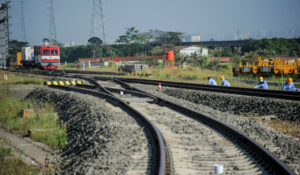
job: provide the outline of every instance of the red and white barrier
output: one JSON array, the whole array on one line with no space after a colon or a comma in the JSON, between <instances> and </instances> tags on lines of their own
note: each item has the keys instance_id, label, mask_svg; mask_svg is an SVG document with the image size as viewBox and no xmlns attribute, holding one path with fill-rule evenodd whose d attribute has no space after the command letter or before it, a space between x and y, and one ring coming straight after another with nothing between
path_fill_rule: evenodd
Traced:
<instances>
[{"instance_id":1,"label":"red and white barrier","mask_svg":"<svg viewBox=\"0 0 300 175\"><path fill-rule=\"evenodd\" d=\"M158 83L158 91L161 91L162 87L161 88L161 83Z\"/></svg>"}]
</instances>

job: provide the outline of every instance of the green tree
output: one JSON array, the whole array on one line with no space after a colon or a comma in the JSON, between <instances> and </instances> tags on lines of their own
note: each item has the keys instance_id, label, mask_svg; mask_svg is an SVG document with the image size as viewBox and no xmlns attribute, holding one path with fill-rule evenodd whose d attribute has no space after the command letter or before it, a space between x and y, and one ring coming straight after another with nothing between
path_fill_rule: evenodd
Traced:
<instances>
[{"instance_id":1,"label":"green tree","mask_svg":"<svg viewBox=\"0 0 300 175\"><path fill-rule=\"evenodd\" d=\"M155 43L162 44L172 44L177 45L181 43L183 38L183 33L179 32L163 32L159 35L161 36L157 36L154 40L155 40Z\"/></svg>"},{"instance_id":2,"label":"green tree","mask_svg":"<svg viewBox=\"0 0 300 175\"><path fill-rule=\"evenodd\" d=\"M78 60L78 58L86 58L91 56L90 48L88 46L82 45L81 46L67 47L62 47L61 50L60 55L61 53L61 61L64 62L64 61L71 62L77 62Z\"/></svg>"},{"instance_id":3,"label":"green tree","mask_svg":"<svg viewBox=\"0 0 300 175\"><path fill-rule=\"evenodd\" d=\"M91 51L93 59L94 58L96 58L96 56L100 56L101 51L101 47L103 43L103 42L100 38L96 37L91 37L88 41L88 45Z\"/></svg>"},{"instance_id":4,"label":"green tree","mask_svg":"<svg viewBox=\"0 0 300 175\"><path fill-rule=\"evenodd\" d=\"M12 59L16 60L17 54L19 52L21 52L22 47L27 47L28 45L28 43L26 42L14 40L10 40L9 43L9 58L14 58Z\"/></svg>"},{"instance_id":5,"label":"green tree","mask_svg":"<svg viewBox=\"0 0 300 175\"><path fill-rule=\"evenodd\" d=\"M156 46L152 48L150 52L152 56L153 55L163 55L164 54L164 50L159 46Z\"/></svg>"},{"instance_id":6,"label":"green tree","mask_svg":"<svg viewBox=\"0 0 300 175\"><path fill-rule=\"evenodd\" d=\"M145 49L147 44L149 43L149 36L139 33L139 32L135 27L131 27L129 28L128 28L124 35L120 35L119 38L115 41L118 43L124 44L121 48L125 55L130 56L141 55L145 55L146 53Z\"/></svg>"}]
</instances>

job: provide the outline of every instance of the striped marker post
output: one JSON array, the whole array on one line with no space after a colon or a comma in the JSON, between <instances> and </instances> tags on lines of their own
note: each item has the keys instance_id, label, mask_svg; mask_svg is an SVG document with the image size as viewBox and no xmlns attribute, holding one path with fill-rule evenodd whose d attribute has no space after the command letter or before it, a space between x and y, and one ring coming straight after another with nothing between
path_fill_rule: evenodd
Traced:
<instances>
[{"instance_id":1,"label":"striped marker post","mask_svg":"<svg viewBox=\"0 0 300 175\"><path fill-rule=\"evenodd\" d=\"M4 74L4 80L8 80L8 78L7 74Z\"/></svg>"},{"instance_id":2,"label":"striped marker post","mask_svg":"<svg viewBox=\"0 0 300 175\"><path fill-rule=\"evenodd\" d=\"M162 87L161 88L161 83L158 83L158 91L161 91Z\"/></svg>"}]
</instances>

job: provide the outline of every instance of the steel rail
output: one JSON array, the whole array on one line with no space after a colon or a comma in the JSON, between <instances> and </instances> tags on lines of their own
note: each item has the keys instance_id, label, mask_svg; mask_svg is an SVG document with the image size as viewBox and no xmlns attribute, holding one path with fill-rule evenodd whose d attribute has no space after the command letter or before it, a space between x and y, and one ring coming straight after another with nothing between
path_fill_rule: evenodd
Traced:
<instances>
[{"instance_id":1,"label":"steel rail","mask_svg":"<svg viewBox=\"0 0 300 175\"><path fill-rule=\"evenodd\" d=\"M158 102L158 100L155 96L148 94L147 94L137 91L123 89L111 88L106 87L104 88L108 90L108 91L116 93L120 93L120 91L122 91L126 94L131 94L136 96L147 97L152 99L154 104ZM76 85L74 85L80 88L84 88L88 89L95 90L99 89L100 90L97 86L92 85L78 84Z\"/></svg>"},{"instance_id":2,"label":"steel rail","mask_svg":"<svg viewBox=\"0 0 300 175\"><path fill-rule=\"evenodd\" d=\"M155 150L158 150L153 153L157 155L154 158L157 165L155 166L151 166L154 168L154 172L151 174L155 174L164 175L168 174L168 153L166 144L163 138L163 137L158 129L154 124L154 123L149 120L142 114L130 106L124 101L112 95L102 92L101 92L90 90L74 87L60 86L56 86L50 85L49 87L68 91L72 91L80 93L86 94L107 99L112 103L120 105L123 108L130 113L136 116L146 125L149 130L151 134L152 139L154 143Z\"/></svg>"},{"instance_id":3,"label":"steel rail","mask_svg":"<svg viewBox=\"0 0 300 175\"><path fill-rule=\"evenodd\" d=\"M104 75L110 75L119 76L126 75L126 73L122 73L108 72L88 71L74 70L44 70L28 69L20 68L17 68L13 69L4 69L2 70L14 72L29 73L35 73L39 72L38 74L42 75L49 74L47 75L55 74L59 75L68 74L82 74L89 75L87 74Z\"/></svg>"},{"instance_id":4,"label":"steel rail","mask_svg":"<svg viewBox=\"0 0 300 175\"><path fill-rule=\"evenodd\" d=\"M118 75L116 76L121 75L126 75L126 73L121 73L109 72L105 72L91 71L87 71L71 70L64 70L65 73L81 74L90 74L105 75Z\"/></svg>"},{"instance_id":5,"label":"steel rail","mask_svg":"<svg viewBox=\"0 0 300 175\"><path fill-rule=\"evenodd\" d=\"M200 84L190 83L177 82L163 81L156 80L136 79L122 78L100 77L93 77L97 80L110 80L117 79L130 83L138 83L156 85L161 82L163 86L169 87L180 88L198 90L216 92L234 94L250 96L265 97L278 99L282 99L300 101L300 92L285 91L277 90L270 90L260 89L248 88L232 87L216 86ZM70 78L69 76L63 75L56 71L49 71L33 70L29 72L26 72L18 71L24 73L29 73L48 76L56 76ZM85 79L79 75L75 75L71 77Z\"/></svg>"},{"instance_id":6,"label":"steel rail","mask_svg":"<svg viewBox=\"0 0 300 175\"><path fill-rule=\"evenodd\" d=\"M174 82L167 81L151 80L139 79L119 78L113 78L129 83L136 83L147 84L156 85L161 82L163 86L179 88L198 90L217 92L242 95L252 96L265 97L291 100L300 101L300 92L285 91L277 90L272 90L258 89L250 88L230 87L218 86L199 84L190 83ZM95 77L95 79L104 80L106 79L103 77ZM108 77L107 80L109 80Z\"/></svg>"},{"instance_id":7,"label":"steel rail","mask_svg":"<svg viewBox=\"0 0 300 175\"><path fill-rule=\"evenodd\" d=\"M160 102L181 113L202 121L206 124L220 131L222 131L230 138L234 138L236 141L236 143L250 151L254 158L259 162L263 161L264 164L261 164L264 169L270 172L270 174L278 174L282 175L285 174L290 175L294 175L295 173L281 161L277 158L270 152L262 146L246 135L234 128L205 114L189 109L169 101L156 96L159 101ZM115 81L121 84L129 89L142 92L147 93L117 79Z\"/></svg>"}]
</instances>

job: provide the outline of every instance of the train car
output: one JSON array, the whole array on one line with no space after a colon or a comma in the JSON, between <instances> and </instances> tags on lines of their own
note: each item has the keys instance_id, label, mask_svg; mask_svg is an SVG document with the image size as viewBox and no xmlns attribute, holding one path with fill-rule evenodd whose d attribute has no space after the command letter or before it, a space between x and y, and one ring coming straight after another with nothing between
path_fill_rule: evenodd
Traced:
<instances>
[{"instance_id":1,"label":"train car","mask_svg":"<svg viewBox=\"0 0 300 175\"><path fill-rule=\"evenodd\" d=\"M58 69L58 68L60 64L60 50L58 46L52 45L44 45L44 46L24 47L22 48L21 57L21 62L22 66L27 67L37 67L43 69L51 70L52 69Z\"/></svg>"}]
</instances>

